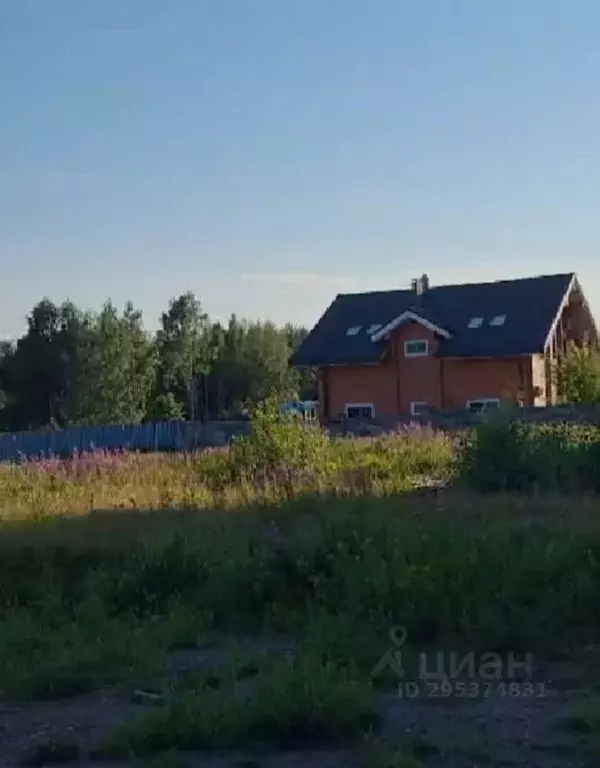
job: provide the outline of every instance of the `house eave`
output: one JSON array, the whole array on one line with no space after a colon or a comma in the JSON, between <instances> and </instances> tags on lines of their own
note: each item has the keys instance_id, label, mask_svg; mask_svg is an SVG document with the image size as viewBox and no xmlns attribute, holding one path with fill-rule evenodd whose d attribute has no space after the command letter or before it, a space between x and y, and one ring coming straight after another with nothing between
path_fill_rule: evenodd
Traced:
<instances>
[{"instance_id":1,"label":"house eave","mask_svg":"<svg viewBox=\"0 0 600 768\"><path fill-rule=\"evenodd\" d=\"M533 355L542 353L543 350L536 350L534 351L520 352L497 354L496 355L492 354L487 355L477 354L470 355L466 354L451 354L437 353L433 356L439 359L449 359L458 360L462 359L467 360L490 360L507 359L518 357L529 357Z\"/></svg>"},{"instance_id":2,"label":"house eave","mask_svg":"<svg viewBox=\"0 0 600 768\"><path fill-rule=\"evenodd\" d=\"M551 324L543 346L543 353L547 352L553 337L555 333L559 322L564 310L568 303L573 290L578 284L577 277L574 273L564 293L554 318Z\"/></svg>"},{"instance_id":3,"label":"house eave","mask_svg":"<svg viewBox=\"0 0 600 768\"><path fill-rule=\"evenodd\" d=\"M438 326L430 321L411 311L405 311L391 321L381 329L371 336L371 341L375 343L387 337L390 333L401 325L406 322L415 322L446 339L452 338L452 334L445 329Z\"/></svg>"}]
</instances>

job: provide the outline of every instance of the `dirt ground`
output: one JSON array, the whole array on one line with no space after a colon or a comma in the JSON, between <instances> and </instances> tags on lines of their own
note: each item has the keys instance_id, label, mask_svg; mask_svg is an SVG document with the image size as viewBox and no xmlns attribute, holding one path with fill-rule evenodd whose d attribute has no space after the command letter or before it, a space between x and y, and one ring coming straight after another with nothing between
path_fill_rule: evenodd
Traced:
<instances>
[{"instance_id":1,"label":"dirt ground","mask_svg":"<svg viewBox=\"0 0 600 768\"><path fill-rule=\"evenodd\" d=\"M600 756L594 757L582 734L562 728L561 724L575 703L585 697L586 680L566 679L564 670L549 665L544 671L544 679L535 678L539 687L535 695L504 695L504 690L490 690L489 695L477 699L429 696L423 690L418 698L401 697L395 692L381 694L381 709L384 725L382 739L391 743L407 745L407 749L424 764L446 768L472 768L476 766L535 766L539 768L567 768L600 766ZM85 694L68 700L20 703L0 702L0 766L26 765L35 753L37 745L53 742L73 745L70 764L75 768L140 765L140 761L103 763L92 758L107 731L156 704L136 702L131 691L123 688ZM365 765L358 747L353 750L304 750L284 753L188 754L153 758L152 765L167 768L178 766L193 768L313 768L359 768ZM228 655L225 646L207 649L178 652L169 657L173 672L196 668L207 669L221 665ZM266 650L283 654L293 653L293 642L278 638ZM390 764L390 768L401 766L401 762ZM252 638L245 642L252 649Z\"/></svg>"}]
</instances>

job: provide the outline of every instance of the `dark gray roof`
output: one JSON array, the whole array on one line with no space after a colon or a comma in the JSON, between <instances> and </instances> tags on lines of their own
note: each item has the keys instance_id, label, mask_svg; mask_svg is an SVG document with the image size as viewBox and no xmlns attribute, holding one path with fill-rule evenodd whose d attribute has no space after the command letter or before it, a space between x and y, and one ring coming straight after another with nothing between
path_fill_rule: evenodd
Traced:
<instances>
[{"instance_id":1,"label":"dark gray roof","mask_svg":"<svg viewBox=\"0 0 600 768\"><path fill-rule=\"evenodd\" d=\"M369 330L374 325L385 326L406 311L411 311L452 334L451 338L441 340L437 355L443 357L480 357L531 354L542 351L553 321L574 277L574 273L560 274L486 283L430 287L421 297L412 290L404 290L338 295L290 361L292 365L305 366L362 363L375 363L380 361L386 347L386 341L372 342ZM504 324L490 327L489 320L500 315L507 315ZM475 317L484 318L480 328L468 328L469 320ZM347 335L347 329L358 326L362 327L356 335Z\"/></svg>"}]
</instances>

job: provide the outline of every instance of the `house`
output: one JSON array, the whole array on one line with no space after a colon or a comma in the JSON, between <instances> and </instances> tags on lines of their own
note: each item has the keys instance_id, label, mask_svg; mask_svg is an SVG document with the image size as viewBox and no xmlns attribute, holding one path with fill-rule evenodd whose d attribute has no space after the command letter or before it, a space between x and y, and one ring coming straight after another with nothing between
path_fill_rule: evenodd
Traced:
<instances>
[{"instance_id":1,"label":"house","mask_svg":"<svg viewBox=\"0 0 600 768\"><path fill-rule=\"evenodd\" d=\"M576 274L568 273L484 283L440 286L430 286L427 275L412 281L411 289L338 295L289 362L295 366L316 368L320 417L327 422L343 416L365 418L419 414L429 409L452 410L466 408L478 410L498 404L505 399L525 405L543 405L556 403L553 361L564 352L568 342L598 342L594 321Z\"/></svg>"}]
</instances>

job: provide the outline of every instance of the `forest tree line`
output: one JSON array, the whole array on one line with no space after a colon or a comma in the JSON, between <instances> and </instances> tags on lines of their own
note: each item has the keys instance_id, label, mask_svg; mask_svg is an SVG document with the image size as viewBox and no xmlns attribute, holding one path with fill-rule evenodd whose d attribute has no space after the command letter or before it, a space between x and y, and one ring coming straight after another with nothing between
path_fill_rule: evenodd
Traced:
<instances>
[{"instance_id":1,"label":"forest tree line","mask_svg":"<svg viewBox=\"0 0 600 768\"><path fill-rule=\"evenodd\" d=\"M281 328L269 322L247 322L232 315L226 325L211 320L195 295L189 291L172 300L161 317L158 332L150 333L144 327L141 313L129 302L122 312L108 301L99 312L84 311L68 301L58 305L45 298L28 314L25 334L14 343L0 341L0 432L91 424L110 424L175 419L208 420L239 417L269 395L281 400L314 398L314 383L310 372L289 368L288 357L306 335L306 329L289 324Z\"/></svg>"}]
</instances>

